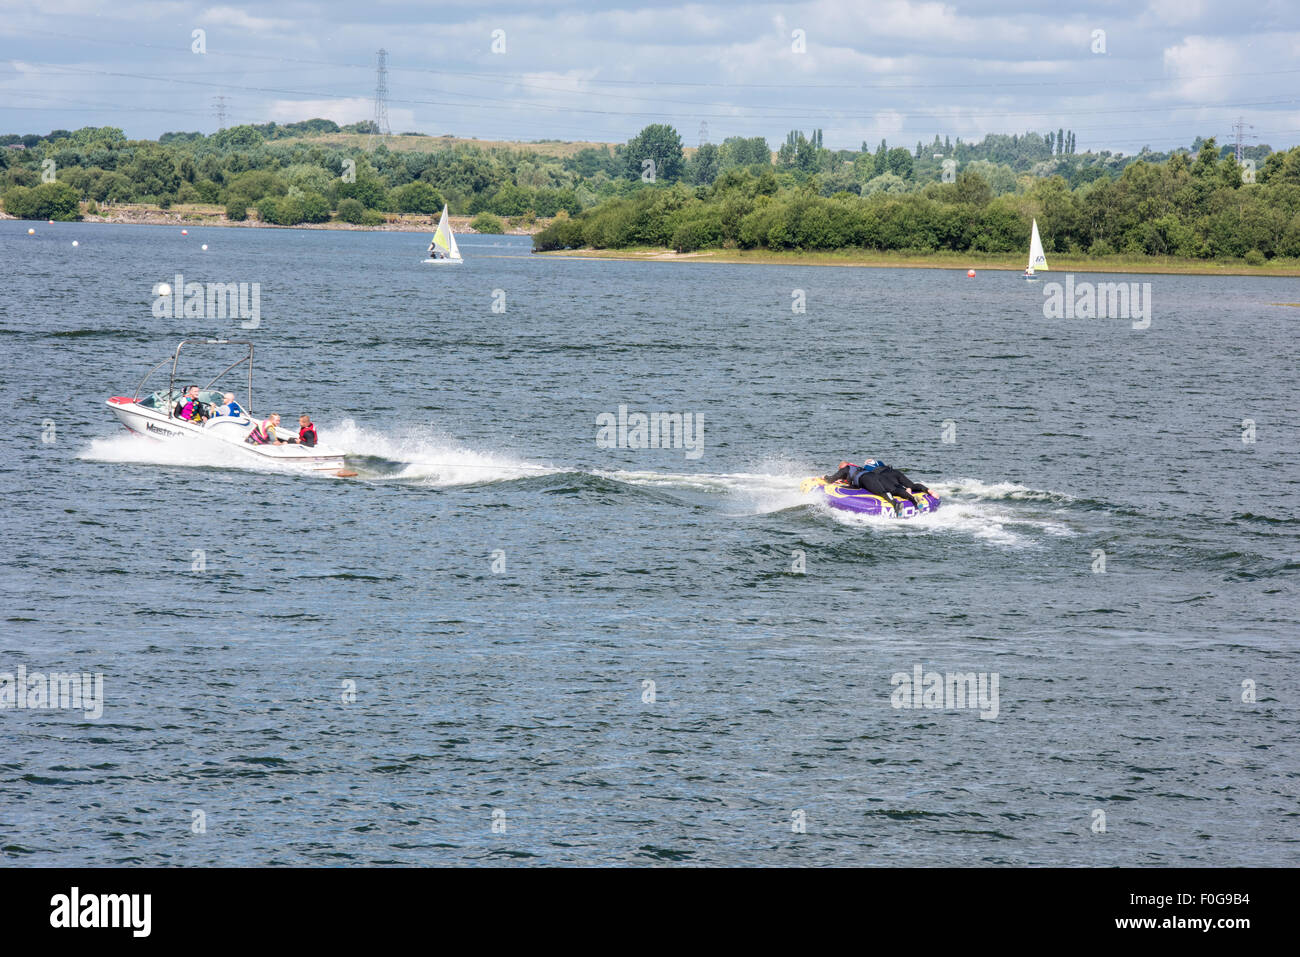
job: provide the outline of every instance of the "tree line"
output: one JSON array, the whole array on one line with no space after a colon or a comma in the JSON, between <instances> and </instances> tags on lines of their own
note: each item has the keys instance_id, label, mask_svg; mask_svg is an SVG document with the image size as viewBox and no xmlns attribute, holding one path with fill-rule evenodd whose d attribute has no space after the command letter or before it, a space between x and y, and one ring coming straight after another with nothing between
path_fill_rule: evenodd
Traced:
<instances>
[{"instance_id":1,"label":"tree line","mask_svg":"<svg viewBox=\"0 0 1300 957\"><path fill-rule=\"evenodd\" d=\"M684 249L723 245L772 248L889 248L1002 250L1020 245L1036 209L1049 250L1147 251L1209 257L1242 246L1263 256L1289 255L1294 204L1284 190L1293 156L1254 145L1245 155L1258 166L1258 182L1244 185L1230 148L1197 138L1193 150L1079 153L1072 130L988 135L975 144L938 136L913 148L881 142L854 150L825 148L821 130L791 130L775 153L763 137L734 137L688 149L672 125L651 123L624 144L573 150L543 142L536 150L429 142L416 149L341 145L336 134L373 132L370 121L343 127L327 119L247 125L210 134L170 132L156 140L128 140L119 128L99 127L0 137L0 199L7 213L24 218L72 219L120 203L217 205L234 221L250 217L282 225L329 220L376 225L392 212L434 216L446 202L456 213L481 214L484 228L501 228L495 216L522 222L559 218L538 240L539 248L652 244Z\"/></svg>"},{"instance_id":2,"label":"tree line","mask_svg":"<svg viewBox=\"0 0 1300 957\"><path fill-rule=\"evenodd\" d=\"M912 191L836 192L826 197L816 174L798 182L781 176L774 168L727 171L707 186L659 183L628 196L612 198L576 216L560 216L534 237L535 249L665 247L681 252L712 248L832 250L852 247L871 250L1016 252L1027 250L1032 220L1037 219L1046 251L1096 255L1162 255L1195 258L1244 257L1249 261L1300 257L1300 147L1273 154L1253 173L1207 139L1193 156L1175 153L1162 162L1134 161L1115 178L1100 178L1072 187L1064 175L1030 178L1023 188L999 195L975 163L955 174L951 182L931 181ZM880 153L888 164L891 151L882 144Z\"/></svg>"}]
</instances>

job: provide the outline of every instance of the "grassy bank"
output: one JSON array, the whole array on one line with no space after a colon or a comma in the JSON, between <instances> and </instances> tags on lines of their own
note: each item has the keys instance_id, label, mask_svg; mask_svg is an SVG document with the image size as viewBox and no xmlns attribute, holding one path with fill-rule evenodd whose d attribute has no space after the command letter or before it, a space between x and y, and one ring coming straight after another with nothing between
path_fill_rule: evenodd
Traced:
<instances>
[{"instance_id":1,"label":"grassy bank","mask_svg":"<svg viewBox=\"0 0 1300 957\"><path fill-rule=\"evenodd\" d=\"M644 261L859 267L1025 270L1024 256L980 253L876 251L857 249L829 251L782 251L734 249L706 250L681 254L662 248L636 247L623 249L586 249L543 252L537 255L581 258ZM1124 255L1094 257L1058 254L1050 257L1052 271L1040 274L1045 278L1065 272L1086 272L1209 275L1243 275L1300 277L1300 260L1274 260L1255 266L1240 260L1205 260Z\"/></svg>"},{"instance_id":2,"label":"grassy bank","mask_svg":"<svg viewBox=\"0 0 1300 957\"><path fill-rule=\"evenodd\" d=\"M224 207L216 204L175 204L167 209L148 204L116 204L99 207L99 213L89 213L84 202L81 206L81 221L90 223L143 224L158 225L251 227L380 231L433 232L438 222L438 215L384 213L385 222L375 226L354 225L334 219L323 223L300 223L290 227L276 226L261 222L255 209L249 208L247 220L233 221L226 217ZM522 218L500 217L505 225L505 235L532 235L546 226L550 221L542 218L529 223ZM454 232L458 234L473 234L477 232L470 225L475 217L450 215L449 219ZM0 212L0 219L16 218Z\"/></svg>"},{"instance_id":3,"label":"grassy bank","mask_svg":"<svg viewBox=\"0 0 1300 957\"><path fill-rule=\"evenodd\" d=\"M473 147L487 151L506 149L536 156L545 156L563 159L571 157L588 148L612 150L618 144L593 141L529 141L485 140L448 135L432 136L394 134L385 138L385 145L392 152L432 152L462 146ZM372 149L371 135L339 132L296 137L286 137L272 142L287 145L304 145L310 147L333 146L360 151Z\"/></svg>"}]
</instances>

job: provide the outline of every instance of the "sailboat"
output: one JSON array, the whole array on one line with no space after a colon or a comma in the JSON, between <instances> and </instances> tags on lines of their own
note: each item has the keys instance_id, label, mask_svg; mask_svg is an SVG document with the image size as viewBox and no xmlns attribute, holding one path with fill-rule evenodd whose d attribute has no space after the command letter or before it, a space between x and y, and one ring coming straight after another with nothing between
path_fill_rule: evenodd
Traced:
<instances>
[{"instance_id":1,"label":"sailboat","mask_svg":"<svg viewBox=\"0 0 1300 957\"><path fill-rule=\"evenodd\" d=\"M445 204L440 220L428 248L429 258L425 259L424 263L441 264L458 264L463 262L463 258L459 250L448 220L448 209Z\"/></svg>"},{"instance_id":2,"label":"sailboat","mask_svg":"<svg viewBox=\"0 0 1300 957\"><path fill-rule=\"evenodd\" d=\"M1046 260L1036 220L1033 221L1028 264L1024 277L1027 281L1036 281L1035 269L1049 270Z\"/></svg>"}]
</instances>

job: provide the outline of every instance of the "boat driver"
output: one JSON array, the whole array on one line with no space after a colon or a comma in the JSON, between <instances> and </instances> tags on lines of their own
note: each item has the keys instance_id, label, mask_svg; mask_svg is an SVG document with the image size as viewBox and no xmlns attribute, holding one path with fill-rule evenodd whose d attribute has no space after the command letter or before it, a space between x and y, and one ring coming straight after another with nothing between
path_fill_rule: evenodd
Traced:
<instances>
[{"instance_id":1,"label":"boat driver","mask_svg":"<svg viewBox=\"0 0 1300 957\"><path fill-rule=\"evenodd\" d=\"M181 398L176 404L173 411L176 418L196 423L201 423L209 417L211 411L208 405L199 400L199 387L195 385L188 385Z\"/></svg>"}]
</instances>

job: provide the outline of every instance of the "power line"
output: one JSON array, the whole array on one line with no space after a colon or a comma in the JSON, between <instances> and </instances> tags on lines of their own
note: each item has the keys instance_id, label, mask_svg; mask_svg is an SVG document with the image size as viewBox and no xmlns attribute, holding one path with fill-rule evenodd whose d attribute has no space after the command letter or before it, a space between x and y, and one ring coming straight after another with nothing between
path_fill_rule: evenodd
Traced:
<instances>
[{"instance_id":1,"label":"power line","mask_svg":"<svg viewBox=\"0 0 1300 957\"><path fill-rule=\"evenodd\" d=\"M743 83L642 79L630 80L586 78L581 81L589 85L646 86L666 86L715 89L846 90L928 90L941 89L978 91L1000 87L1041 89L1046 86L1097 86L1108 89L1121 85L1245 77L1266 77L1300 74L1300 68L1282 70L1152 76L1127 79L1107 77L1091 80L1058 80L1047 78L1024 81L1005 81L974 83L967 80L950 83L900 84L892 82L874 84L860 83L801 84L790 80L779 83ZM336 69L369 69L370 65L327 60L211 50L207 56L314 65ZM538 72L464 71L415 67L393 67L395 72L415 72L478 79L512 79L526 81L520 85L534 85ZM73 35L58 31L27 30L31 34L102 44L104 38ZM129 46L183 53L185 49L169 45L144 43L139 41L115 40L113 46ZM927 78L931 73L892 74L892 77ZM537 86L541 89L563 90L559 88Z\"/></svg>"},{"instance_id":2,"label":"power line","mask_svg":"<svg viewBox=\"0 0 1300 957\"><path fill-rule=\"evenodd\" d=\"M644 110L612 110L562 106L539 103L523 103L504 97L491 97L483 95L481 99L504 104L499 106L486 103L475 105L478 110L546 111L624 117L672 118L676 113ZM1052 110L1033 112L1019 110L983 111L968 114L965 118L1045 117L1055 121L1075 116L1150 113L1150 106L1127 108L1070 110ZM45 63L51 69L73 74L114 76L199 86L233 86L175 77L113 71L85 69ZM735 120L748 118L774 120L809 120L813 115L805 108L798 112L762 113L759 108L735 107L732 113L695 113L704 118ZM239 85L232 88L245 91L317 98L350 98L348 94L324 91ZM1280 107L1300 102L1296 96L1282 96L1278 98L1217 105L1219 109L1250 107ZM413 105L465 107L462 94L446 90L437 90L442 94L458 97L454 100L398 99L391 102ZM879 111L857 113L825 108L819 111L831 120L876 119ZM1205 109L1202 104L1163 107L1164 113ZM946 114L911 112L935 117L940 123L949 119Z\"/></svg>"}]
</instances>

